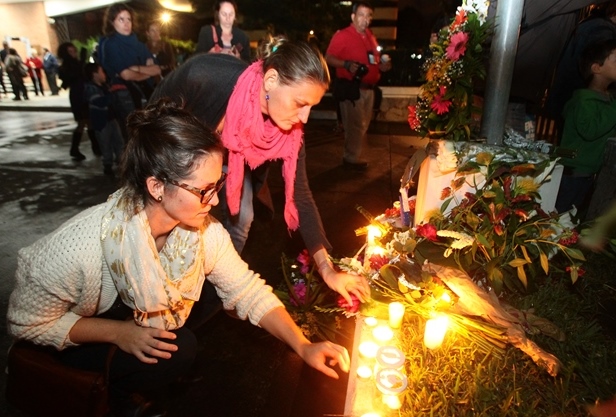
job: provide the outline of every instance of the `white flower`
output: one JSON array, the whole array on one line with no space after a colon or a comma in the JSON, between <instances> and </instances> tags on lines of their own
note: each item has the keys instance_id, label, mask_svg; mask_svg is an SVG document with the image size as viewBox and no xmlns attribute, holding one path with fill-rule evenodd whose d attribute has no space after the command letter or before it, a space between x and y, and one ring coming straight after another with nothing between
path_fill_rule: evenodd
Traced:
<instances>
[{"instance_id":1,"label":"white flower","mask_svg":"<svg viewBox=\"0 0 616 417\"><path fill-rule=\"evenodd\" d=\"M394 233L393 238L393 240L400 242L403 246L406 243L409 238L409 232L408 230L404 232L398 232Z\"/></svg>"},{"instance_id":2,"label":"white flower","mask_svg":"<svg viewBox=\"0 0 616 417\"><path fill-rule=\"evenodd\" d=\"M339 266L343 271L348 272L352 272L357 274L361 274L366 272L362 263L356 258L347 258L349 257L340 259L340 263Z\"/></svg>"},{"instance_id":3,"label":"white flower","mask_svg":"<svg viewBox=\"0 0 616 417\"><path fill-rule=\"evenodd\" d=\"M456 155L454 146L454 142L441 140L438 143L438 153L436 158L437 165L441 173L446 173L451 172L456 170L458 165L458 159Z\"/></svg>"},{"instance_id":4,"label":"white flower","mask_svg":"<svg viewBox=\"0 0 616 417\"><path fill-rule=\"evenodd\" d=\"M462 9L468 14L473 13L477 14L478 19L481 24L484 24L486 20L488 14L489 2L488 0L465 0L462 6L458 8L458 10Z\"/></svg>"},{"instance_id":5,"label":"white flower","mask_svg":"<svg viewBox=\"0 0 616 417\"><path fill-rule=\"evenodd\" d=\"M454 249L462 249L472 245L474 241L473 237L469 235L464 233L447 230L439 230L436 235L443 237L447 237L455 239L452 243L449 248L447 248L444 254L445 257L449 257Z\"/></svg>"}]
</instances>

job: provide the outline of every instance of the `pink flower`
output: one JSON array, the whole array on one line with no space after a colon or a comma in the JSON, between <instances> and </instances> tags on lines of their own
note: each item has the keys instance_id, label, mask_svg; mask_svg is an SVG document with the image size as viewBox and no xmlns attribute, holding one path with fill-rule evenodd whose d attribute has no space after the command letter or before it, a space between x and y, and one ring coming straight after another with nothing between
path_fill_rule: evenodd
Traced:
<instances>
[{"instance_id":1,"label":"pink flower","mask_svg":"<svg viewBox=\"0 0 616 417\"><path fill-rule=\"evenodd\" d=\"M433 225L429 223L425 224L421 224L416 227L416 232L419 236L427 238L429 240L434 241L438 241L437 232L436 227Z\"/></svg>"},{"instance_id":2,"label":"pink flower","mask_svg":"<svg viewBox=\"0 0 616 417\"><path fill-rule=\"evenodd\" d=\"M345 309L347 312L352 313L357 313L359 310L360 302L358 298L354 295L350 293L350 296L352 300L352 305L349 304L345 299L345 298L340 295L338 296L337 301L337 305L341 308Z\"/></svg>"},{"instance_id":3,"label":"pink flower","mask_svg":"<svg viewBox=\"0 0 616 417\"><path fill-rule=\"evenodd\" d=\"M417 106L408 106L409 113L408 120L410 126L412 130L417 130L422 127L417 114Z\"/></svg>"},{"instance_id":4,"label":"pink flower","mask_svg":"<svg viewBox=\"0 0 616 417\"><path fill-rule=\"evenodd\" d=\"M303 305L305 302L306 293L307 289L305 283L301 282L299 282L293 286L293 290L296 297L299 302L299 304L296 302L294 297L292 296L290 297L290 301L294 306Z\"/></svg>"},{"instance_id":5,"label":"pink flower","mask_svg":"<svg viewBox=\"0 0 616 417\"><path fill-rule=\"evenodd\" d=\"M466 45L470 36L466 33L462 32L456 32L450 39L450 43L446 50L446 54L447 58L453 61L456 61L460 59L460 57L464 55L466 50Z\"/></svg>"},{"instance_id":6,"label":"pink flower","mask_svg":"<svg viewBox=\"0 0 616 417\"><path fill-rule=\"evenodd\" d=\"M300 270L302 274L306 274L310 271L311 259L309 252L305 249L298 255L297 260L301 266Z\"/></svg>"}]
</instances>

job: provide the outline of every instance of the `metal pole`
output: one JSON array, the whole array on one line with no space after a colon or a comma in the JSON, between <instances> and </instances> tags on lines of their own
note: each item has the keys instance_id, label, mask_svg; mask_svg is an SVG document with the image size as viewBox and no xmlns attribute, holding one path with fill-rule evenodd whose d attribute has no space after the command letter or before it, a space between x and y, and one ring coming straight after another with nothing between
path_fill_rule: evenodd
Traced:
<instances>
[{"instance_id":1,"label":"metal pole","mask_svg":"<svg viewBox=\"0 0 616 417\"><path fill-rule=\"evenodd\" d=\"M503 140L504 127L513 71L520 25L523 12L524 0L498 0L495 21L495 31L491 46L489 71L487 77L481 131L481 136L487 138L488 144L501 145Z\"/></svg>"}]
</instances>

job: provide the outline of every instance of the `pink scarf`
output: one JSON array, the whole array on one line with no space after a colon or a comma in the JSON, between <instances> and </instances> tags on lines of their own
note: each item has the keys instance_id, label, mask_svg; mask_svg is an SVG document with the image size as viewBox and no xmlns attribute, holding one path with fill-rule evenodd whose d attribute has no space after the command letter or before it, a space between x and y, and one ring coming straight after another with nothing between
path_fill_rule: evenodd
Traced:
<instances>
[{"instance_id":1,"label":"pink scarf","mask_svg":"<svg viewBox=\"0 0 616 417\"><path fill-rule=\"evenodd\" d=\"M258 60L247 68L240 76L227 106L223 131L221 136L223 144L229 150L228 163L228 175L226 183L226 193L228 205L231 214L235 215L239 213L245 163L253 170L268 160L283 159L282 173L285 184L285 204L284 215L287 226L292 230L296 230L299 225L299 216L294 200L294 184L298 156L303 138L303 128L302 124L295 125L290 131L283 131L268 118L264 120L264 116L261 111L260 95L263 82L262 61Z\"/></svg>"}]
</instances>

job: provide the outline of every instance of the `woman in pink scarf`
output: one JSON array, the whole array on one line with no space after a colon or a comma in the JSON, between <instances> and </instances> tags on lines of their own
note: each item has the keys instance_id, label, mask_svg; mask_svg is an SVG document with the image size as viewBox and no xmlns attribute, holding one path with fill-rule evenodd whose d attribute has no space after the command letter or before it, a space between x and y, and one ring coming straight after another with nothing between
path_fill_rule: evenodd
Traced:
<instances>
[{"instance_id":1,"label":"woman in pink scarf","mask_svg":"<svg viewBox=\"0 0 616 417\"><path fill-rule=\"evenodd\" d=\"M249 66L236 58L221 54L197 54L165 78L155 91L152 100L166 96L185 103L185 107L207 125L219 131L228 153L226 186L221 195L221 220L231 235L234 246L239 254L243 250L254 216L253 197L258 191L258 184L264 183L269 161L281 160L285 191L284 216L288 229L299 231L325 282L351 303L351 293L363 301L369 297L369 287L363 278L334 270L327 251L332 248L325 235L320 217L308 185L303 138L303 125L307 122L311 107L319 103L328 87L330 79L326 63L322 55L303 42L291 42L279 37L262 46L258 60Z\"/></svg>"}]
</instances>

